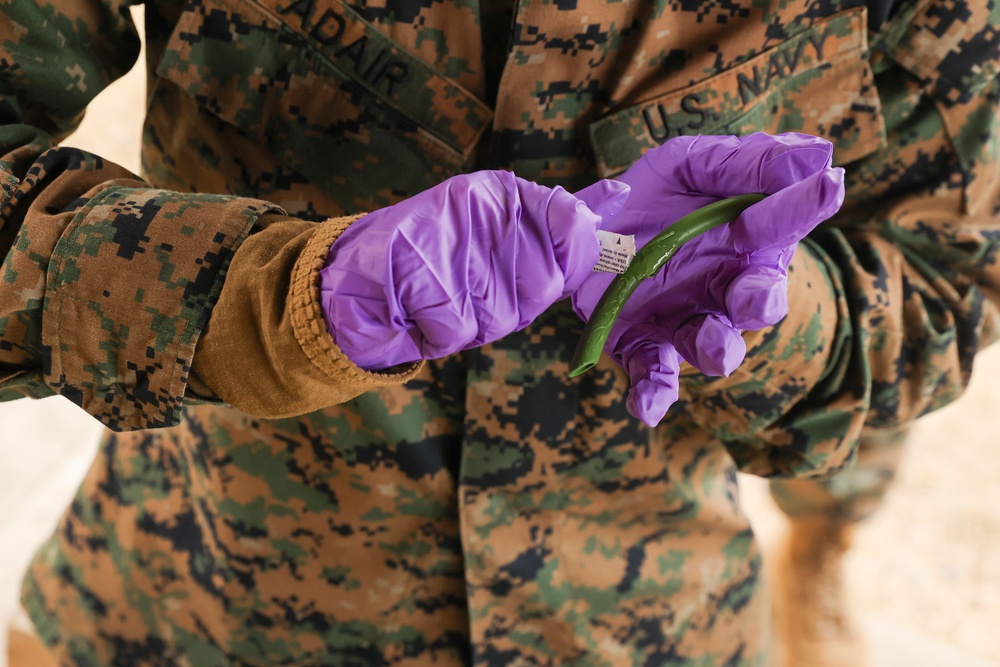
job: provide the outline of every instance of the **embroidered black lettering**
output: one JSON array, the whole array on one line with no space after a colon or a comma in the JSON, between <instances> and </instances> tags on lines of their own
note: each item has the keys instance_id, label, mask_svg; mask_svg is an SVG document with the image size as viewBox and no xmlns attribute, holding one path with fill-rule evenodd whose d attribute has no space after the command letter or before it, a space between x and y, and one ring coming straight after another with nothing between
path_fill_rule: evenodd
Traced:
<instances>
[{"instance_id":1,"label":"embroidered black lettering","mask_svg":"<svg viewBox=\"0 0 1000 667\"><path fill-rule=\"evenodd\" d=\"M311 24L311 20L314 10L315 0L295 0L294 2L283 9L279 8L279 13L284 15L291 13L297 15L300 20L300 25L303 30L308 30Z\"/></svg>"},{"instance_id":2,"label":"embroidered black lettering","mask_svg":"<svg viewBox=\"0 0 1000 667\"><path fill-rule=\"evenodd\" d=\"M662 104L657 104L656 108L658 111L662 125L658 128L650 114L651 107L644 108L642 112L650 137L659 144L662 144L670 138L669 117L665 109Z\"/></svg>"},{"instance_id":3,"label":"embroidered black lettering","mask_svg":"<svg viewBox=\"0 0 1000 667\"><path fill-rule=\"evenodd\" d=\"M816 52L816 57L819 61L824 59L823 50L824 43L828 35L827 34L819 35L811 34L807 37L813 46Z\"/></svg>"},{"instance_id":4,"label":"embroidered black lettering","mask_svg":"<svg viewBox=\"0 0 1000 667\"><path fill-rule=\"evenodd\" d=\"M371 78L370 83L376 89L379 84L386 75L388 67L397 61L387 60L382 63L382 65L376 74ZM391 90L391 85L389 87Z\"/></svg>"},{"instance_id":5,"label":"embroidered black lettering","mask_svg":"<svg viewBox=\"0 0 1000 667\"><path fill-rule=\"evenodd\" d=\"M779 54L775 53L769 59L769 63L766 78L764 84L764 89L765 91L769 89L773 79L782 79L785 75L783 67L783 64L779 58Z\"/></svg>"},{"instance_id":6,"label":"embroidered black lettering","mask_svg":"<svg viewBox=\"0 0 1000 667\"><path fill-rule=\"evenodd\" d=\"M762 90L760 78L760 73L756 65L753 68L753 78L752 82L744 73L737 73L737 79L739 92L744 105L754 99L761 94Z\"/></svg>"},{"instance_id":7,"label":"embroidered black lettering","mask_svg":"<svg viewBox=\"0 0 1000 667\"><path fill-rule=\"evenodd\" d=\"M309 33L312 38L325 45L331 45L336 43L342 37L346 27L344 18L338 14L332 9L328 8L320 18L319 20ZM329 23L332 30L326 29ZM335 29L331 23L336 24Z\"/></svg>"},{"instance_id":8,"label":"embroidered black lettering","mask_svg":"<svg viewBox=\"0 0 1000 667\"><path fill-rule=\"evenodd\" d=\"M783 52L786 66L789 74L793 73L796 71L804 45L804 41L800 40L797 45L794 51L794 56L790 56L791 50L787 50Z\"/></svg>"},{"instance_id":9,"label":"embroidered black lettering","mask_svg":"<svg viewBox=\"0 0 1000 667\"><path fill-rule=\"evenodd\" d=\"M688 94L683 97L680 104L682 110L689 114L697 114L700 118L696 121L688 122L687 128L694 130L702 128L705 124L707 113L703 107L699 106L700 100L698 94Z\"/></svg>"},{"instance_id":10,"label":"embroidered black lettering","mask_svg":"<svg viewBox=\"0 0 1000 667\"><path fill-rule=\"evenodd\" d=\"M337 57L344 56L354 62L355 71L360 70L363 60L369 36L363 35L335 53Z\"/></svg>"},{"instance_id":11,"label":"embroidered black lettering","mask_svg":"<svg viewBox=\"0 0 1000 667\"><path fill-rule=\"evenodd\" d=\"M388 82L386 94L389 96L393 95L397 86L402 84L409 78L409 66L404 62L397 60L389 60L379 73L376 80L372 85L376 85L379 79L385 78Z\"/></svg>"},{"instance_id":12,"label":"embroidered black lettering","mask_svg":"<svg viewBox=\"0 0 1000 667\"><path fill-rule=\"evenodd\" d=\"M379 52L366 69L362 75L362 78L366 80L370 80L372 74L376 67L382 63L388 55L388 49L384 49Z\"/></svg>"}]
</instances>

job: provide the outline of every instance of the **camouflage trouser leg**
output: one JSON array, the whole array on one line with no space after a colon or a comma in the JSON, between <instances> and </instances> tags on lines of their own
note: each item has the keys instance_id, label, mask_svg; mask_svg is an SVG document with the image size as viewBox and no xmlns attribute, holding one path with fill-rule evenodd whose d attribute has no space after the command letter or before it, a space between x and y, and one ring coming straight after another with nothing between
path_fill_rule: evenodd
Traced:
<instances>
[{"instance_id":1,"label":"camouflage trouser leg","mask_svg":"<svg viewBox=\"0 0 1000 667\"><path fill-rule=\"evenodd\" d=\"M846 522L857 522L869 516L878 509L895 476L904 452L908 429L867 432L861 439L855 464L829 477L818 479L793 479L771 480L770 487L772 496L780 509L792 518L818 518L825 517Z\"/></svg>"},{"instance_id":2,"label":"camouflage trouser leg","mask_svg":"<svg viewBox=\"0 0 1000 667\"><path fill-rule=\"evenodd\" d=\"M396 465L391 456L323 480L314 467L282 488L241 478L246 467L287 466L306 453L298 437L320 437L310 426L271 447L245 438L255 426L246 422L238 451L220 440L218 451L200 454L226 463L215 480L199 480L197 491L174 504L168 486L141 489L121 474L161 445L170 462L181 459L170 440L113 439L56 535L35 560L22 597L41 635L65 665L182 666L348 665L473 666L521 665L763 667L767 642L767 612L761 597L759 552L739 507L732 465L723 451L688 438L637 448L605 444L583 453L577 466L537 466L531 479L483 488L483 470L509 459L510 451L467 448L465 465L478 481L460 490L461 506L446 476L431 477L422 493L414 492L412 480L378 480L381 465ZM316 480L312 498L295 488L304 479ZM228 498L215 495L224 484L234 485ZM552 485L539 484L537 475L549 475ZM165 478L180 471L166 467Z\"/></svg>"},{"instance_id":3,"label":"camouflage trouser leg","mask_svg":"<svg viewBox=\"0 0 1000 667\"><path fill-rule=\"evenodd\" d=\"M678 414L655 430L629 417L623 406L627 382L620 368L605 359L594 371L572 382L566 376L580 321L566 308L547 313L529 329L473 353L429 364L419 378L298 419L259 421L228 408L189 408L183 428L109 436L61 527L34 561L22 595L39 633L67 665L253 666L278 665L489 667L504 665L587 666L763 667L767 643L767 611L761 594L760 555L739 503L735 466L725 447Z\"/></svg>"}]
</instances>

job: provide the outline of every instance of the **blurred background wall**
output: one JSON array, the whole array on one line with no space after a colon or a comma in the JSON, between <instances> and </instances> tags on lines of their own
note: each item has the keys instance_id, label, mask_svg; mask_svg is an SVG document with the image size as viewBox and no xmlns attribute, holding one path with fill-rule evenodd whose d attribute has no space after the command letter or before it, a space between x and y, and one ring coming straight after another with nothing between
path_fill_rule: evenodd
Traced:
<instances>
[{"instance_id":1,"label":"blurred background wall","mask_svg":"<svg viewBox=\"0 0 1000 667\"><path fill-rule=\"evenodd\" d=\"M917 426L898 479L882 509L859 528L846 568L850 591L878 667L1000 667L1000 383L1000 348L998 344L980 356L969 391L959 402L922 420ZM35 548L52 530L92 460L101 427L67 401L58 397L40 401L22 400L0 406L0 629L15 613L19 579ZM139 138L144 107L144 72L138 67L99 96L78 131L64 143L89 150L137 172L139 167ZM742 478L745 503L766 551L782 530L782 520L770 502L763 480ZM6 650L0 645L0 667L4 667ZM134 11L141 26L141 7Z\"/></svg>"}]
</instances>

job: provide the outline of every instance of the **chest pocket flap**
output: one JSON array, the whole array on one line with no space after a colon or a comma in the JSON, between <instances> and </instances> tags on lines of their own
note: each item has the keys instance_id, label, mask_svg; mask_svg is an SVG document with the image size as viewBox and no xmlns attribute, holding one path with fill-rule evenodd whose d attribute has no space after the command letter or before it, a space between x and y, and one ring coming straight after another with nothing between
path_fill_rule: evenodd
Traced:
<instances>
[{"instance_id":1,"label":"chest pocket flap","mask_svg":"<svg viewBox=\"0 0 1000 667\"><path fill-rule=\"evenodd\" d=\"M459 171L470 158L481 134L491 124L492 112L473 95L380 32L340 0L190 0L172 35L156 73L180 87L206 110L267 145L274 155L327 191L336 192L346 181L366 179L366 173L384 182L386 169L393 171L393 190L417 192Z\"/></svg>"},{"instance_id":2,"label":"chest pocket flap","mask_svg":"<svg viewBox=\"0 0 1000 667\"><path fill-rule=\"evenodd\" d=\"M835 143L835 163L844 164L874 151L885 139L885 130L868 55L864 7L832 15L798 32L778 46L766 50L732 68L686 88L676 90L614 113L591 125L590 132L600 175L607 177L623 172L646 151L676 136L698 134L746 134L758 131L773 133L796 131L824 137Z\"/></svg>"}]
</instances>

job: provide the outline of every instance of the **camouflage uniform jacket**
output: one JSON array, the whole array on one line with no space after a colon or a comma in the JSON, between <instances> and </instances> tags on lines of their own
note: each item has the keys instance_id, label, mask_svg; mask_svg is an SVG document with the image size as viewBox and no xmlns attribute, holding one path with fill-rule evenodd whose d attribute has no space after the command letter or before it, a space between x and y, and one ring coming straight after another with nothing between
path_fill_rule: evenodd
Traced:
<instances>
[{"instance_id":1,"label":"camouflage uniform jacket","mask_svg":"<svg viewBox=\"0 0 1000 667\"><path fill-rule=\"evenodd\" d=\"M699 2L562 0L357 0L147 0L148 84L142 178L93 155L57 145L100 89L131 66L139 47L125 0L0 0L0 251L0 397L65 395L111 428L89 476L25 581L23 599L40 633L67 665L563 665L760 665L766 651L757 548L736 500L735 471L794 476L833 470L849 463L861 431L904 424L960 395L976 354L998 331L1000 26L995 5L964 0ZM792 314L776 327L751 335L749 360L729 379L685 375L681 401L657 430L635 423L622 408L627 379L610 361L577 381L564 378L580 325L563 304L497 344L386 376L369 376L348 364L318 327L313 281L324 250L354 214L389 204L460 172L489 166L571 190L624 169L646 150L677 134L754 132L805 131L831 139L849 180L843 213L800 245L790 272Z\"/></svg>"}]
</instances>

